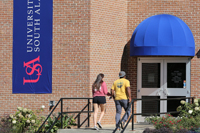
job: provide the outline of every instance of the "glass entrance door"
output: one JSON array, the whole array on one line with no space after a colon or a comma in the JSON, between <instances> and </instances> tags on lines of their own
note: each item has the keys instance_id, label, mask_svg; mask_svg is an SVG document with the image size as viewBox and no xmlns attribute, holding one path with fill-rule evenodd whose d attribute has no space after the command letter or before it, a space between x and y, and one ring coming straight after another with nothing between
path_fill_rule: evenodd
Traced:
<instances>
[{"instance_id":1,"label":"glass entrance door","mask_svg":"<svg viewBox=\"0 0 200 133\"><path fill-rule=\"evenodd\" d=\"M186 97L190 96L190 59L184 57L180 58L158 58L154 57L156 58L138 58L137 85L137 98L142 99L161 99L180 97ZM143 101L137 101L137 113L154 113L159 112L176 111L176 107L178 106L180 102L178 101L145 101L141 102ZM140 115L137 116L137 121L139 122L143 122L145 117L149 116L147 115L138 116ZM174 103L173 105L172 107L172 103Z\"/></svg>"}]
</instances>

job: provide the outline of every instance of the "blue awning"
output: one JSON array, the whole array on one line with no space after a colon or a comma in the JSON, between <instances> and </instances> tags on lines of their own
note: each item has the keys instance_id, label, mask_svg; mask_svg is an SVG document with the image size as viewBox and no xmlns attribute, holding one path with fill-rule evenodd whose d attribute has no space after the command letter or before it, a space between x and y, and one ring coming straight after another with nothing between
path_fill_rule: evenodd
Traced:
<instances>
[{"instance_id":1,"label":"blue awning","mask_svg":"<svg viewBox=\"0 0 200 133\"><path fill-rule=\"evenodd\" d=\"M138 25L133 34L131 39L130 46L130 55L133 56L194 56L195 54L195 44L193 35L191 31L185 22L184 22L179 18L175 16L166 14L159 14L161 15L156 15L148 18L143 21Z\"/></svg>"}]
</instances>

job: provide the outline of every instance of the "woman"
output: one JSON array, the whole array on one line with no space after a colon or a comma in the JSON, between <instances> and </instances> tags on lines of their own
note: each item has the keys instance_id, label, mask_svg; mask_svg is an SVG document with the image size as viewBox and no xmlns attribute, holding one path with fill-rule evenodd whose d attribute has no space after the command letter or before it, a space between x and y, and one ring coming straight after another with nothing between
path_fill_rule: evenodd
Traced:
<instances>
[{"instance_id":1,"label":"woman","mask_svg":"<svg viewBox=\"0 0 200 133\"><path fill-rule=\"evenodd\" d=\"M100 122L105 112L106 102L106 100L105 95L112 96L110 95L112 94L108 93L106 84L103 80L104 76L104 74L100 73L97 77L92 86L93 101L94 111L94 118L93 116L94 122L94 129L97 130L98 130L97 125L96 127L96 123L99 127L99 128L103 128L102 127ZM100 106L101 110L101 112L98 122L97 122L98 106Z\"/></svg>"}]
</instances>

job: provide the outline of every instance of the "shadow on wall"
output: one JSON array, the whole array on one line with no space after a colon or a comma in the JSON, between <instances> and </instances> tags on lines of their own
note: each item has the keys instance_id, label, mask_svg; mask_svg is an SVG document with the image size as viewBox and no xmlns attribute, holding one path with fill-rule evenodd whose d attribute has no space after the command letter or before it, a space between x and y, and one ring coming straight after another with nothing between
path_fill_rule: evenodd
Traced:
<instances>
[{"instance_id":1,"label":"shadow on wall","mask_svg":"<svg viewBox=\"0 0 200 133\"><path fill-rule=\"evenodd\" d=\"M123 54L122 52L121 65L121 71L125 71L126 73L126 77L130 82L131 88L131 92L132 98L138 97L137 96L137 57L130 56L130 41L132 40L129 40L124 47Z\"/></svg>"},{"instance_id":2,"label":"shadow on wall","mask_svg":"<svg viewBox=\"0 0 200 133\"><path fill-rule=\"evenodd\" d=\"M200 50L198 50L198 52L196 54L197 58L200 58Z\"/></svg>"},{"instance_id":3,"label":"shadow on wall","mask_svg":"<svg viewBox=\"0 0 200 133\"><path fill-rule=\"evenodd\" d=\"M121 65L121 71L125 71L126 73L126 77L131 83L132 84L136 84L137 78L137 57L135 56L130 56L130 46L131 38L126 44L124 47L123 54L122 52Z\"/></svg>"},{"instance_id":4,"label":"shadow on wall","mask_svg":"<svg viewBox=\"0 0 200 133\"><path fill-rule=\"evenodd\" d=\"M127 75L127 79L129 79L128 64L129 66L128 61L129 57L130 59L130 40L129 40L124 47L123 54L122 52L121 65L121 71L125 71Z\"/></svg>"}]
</instances>

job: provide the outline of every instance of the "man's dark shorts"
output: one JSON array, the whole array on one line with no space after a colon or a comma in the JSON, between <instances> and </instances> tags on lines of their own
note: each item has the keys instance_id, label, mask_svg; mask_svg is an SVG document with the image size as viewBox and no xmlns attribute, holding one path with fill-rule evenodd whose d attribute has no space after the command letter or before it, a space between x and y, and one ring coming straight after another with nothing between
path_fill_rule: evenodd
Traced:
<instances>
[{"instance_id":1,"label":"man's dark shorts","mask_svg":"<svg viewBox=\"0 0 200 133\"><path fill-rule=\"evenodd\" d=\"M95 96L93 99L93 103L101 104L105 104L106 103L106 99L105 96Z\"/></svg>"}]
</instances>

